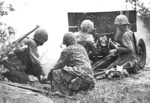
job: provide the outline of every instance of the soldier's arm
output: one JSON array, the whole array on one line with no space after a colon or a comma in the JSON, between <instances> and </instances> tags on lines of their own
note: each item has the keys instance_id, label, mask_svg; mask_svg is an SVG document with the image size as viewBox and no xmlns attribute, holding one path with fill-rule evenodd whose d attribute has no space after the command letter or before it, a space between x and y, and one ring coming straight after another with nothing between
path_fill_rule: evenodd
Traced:
<instances>
[{"instance_id":1,"label":"soldier's arm","mask_svg":"<svg viewBox=\"0 0 150 103\"><path fill-rule=\"evenodd\" d=\"M58 60L54 66L53 70L54 69L63 69L61 68L65 67L66 63L67 65L68 54L67 56L68 52L67 54L68 49L64 49L61 53L61 54Z\"/></svg>"},{"instance_id":2,"label":"soldier's arm","mask_svg":"<svg viewBox=\"0 0 150 103\"><path fill-rule=\"evenodd\" d=\"M39 55L37 50L37 46L36 46L35 42L31 41L33 40L27 39L23 41L25 45L26 44L28 47L29 58L31 62L33 67L31 68L33 68L35 73L36 73L37 76L41 75L45 75L45 74L41 65L41 63L39 59Z\"/></svg>"},{"instance_id":3,"label":"soldier's arm","mask_svg":"<svg viewBox=\"0 0 150 103\"><path fill-rule=\"evenodd\" d=\"M89 42L92 54L96 54L95 55L97 54L97 49L96 44L92 35L90 35Z\"/></svg>"},{"instance_id":4,"label":"soldier's arm","mask_svg":"<svg viewBox=\"0 0 150 103\"><path fill-rule=\"evenodd\" d=\"M126 53L131 53L133 50L133 45L131 37L129 33L125 33L123 36L123 37L122 41L123 45L122 47L118 47L117 50L117 52L121 53L119 54Z\"/></svg>"}]
</instances>

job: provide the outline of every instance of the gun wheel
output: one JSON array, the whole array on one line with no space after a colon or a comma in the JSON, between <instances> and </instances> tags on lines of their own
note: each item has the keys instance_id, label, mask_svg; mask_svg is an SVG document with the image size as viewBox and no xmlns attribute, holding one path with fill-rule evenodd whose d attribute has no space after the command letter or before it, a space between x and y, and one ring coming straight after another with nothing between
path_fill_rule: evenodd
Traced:
<instances>
[{"instance_id":1,"label":"gun wheel","mask_svg":"<svg viewBox=\"0 0 150 103\"><path fill-rule=\"evenodd\" d=\"M139 61L139 65L140 69L143 69L146 63L146 47L145 43L143 39L140 39L138 43L138 53Z\"/></svg>"}]
</instances>

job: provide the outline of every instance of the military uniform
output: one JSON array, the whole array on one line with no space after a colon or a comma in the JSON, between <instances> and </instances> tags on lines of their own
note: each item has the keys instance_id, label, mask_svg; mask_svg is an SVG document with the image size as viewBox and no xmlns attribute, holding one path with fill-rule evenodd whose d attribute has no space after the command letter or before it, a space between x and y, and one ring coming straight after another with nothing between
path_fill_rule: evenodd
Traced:
<instances>
[{"instance_id":1,"label":"military uniform","mask_svg":"<svg viewBox=\"0 0 150 103\"><path fill-rule=\"evenodd\" d=\"M93 61L93 56L97 55L97 49L95 44L94 39L92 35L87 33L79 32L77 36L76 35L77 43L82 45L82 47L83 45L86 50L91 61L92 59Z\"/></svg>"},{"instance_id":2,"label":"military uniform","mask_svg":"<svg viewBox=\"0 0 150 103\"><path fill-rule=\"evenodd\" d=\"M40 63L39 59L38 50L37 52L37 47L43 45L43 43L47 41L48 39L48 34L45 29L38 29L34 34L34 35L33 39L29 38L24 39L22 42L17 45L19 47L13 48L15 49L8 53L8 59L2 61L1 64L3 64L6 69L10 70L3 75L8 78L11 81L23 83L27 83L29 80L28 75L33 75L37 77L40 82L42 82L42 80L45 74Z\"/></svg>"},{"instance_id":3,"label":"military uniform","mask_svg":"<svg viewBox=\"0 0 150 103\"><path fill-rule=\"evenodd\" d=\"M53 78L54 83L54 87L60 91L60 92L64 94L69 94L71 90L72 91L87 90L93 88L95 84L95 80L93 76L93 72L91 66L87 53L85 49L82 45L78 44L74 44L69 46L63 50L59 59L55 65L52 71Z\"/></svg>"},{"instance_id":4,"label":"military uniform","mask_svg":"<svg viewBox=\"0 0 150 103\"><path fill-rule=\"evenodd\" d=\"M22 42L23 46L17 48L13 51L9 53L8 58L9 59L2 64L10 71L8 72L7 72L3 75L6 76L10 81L22 83L27 83L29 80L28 75L33 75L37 77L39 78L37 79L40 79L40 75L45 75L43 71L39 60L39 56L37 50L37 45L33 39L28 38L26 39ZM14 78L13 80L10 78ZM21 73L18 73L19 72ZM22 76L23 75L25 76Z\"/></svg>"},{"instance_id":5,"label":"military uniform","mask_svg":"<svg viewBox=\"0 0 150 103\"><path fill-rule=\"evenodd\" d=\"M116 39L115 37L116 41L121 45L117 48L117 52L119 53L118 65L122 65L128 61L132 61L136 56L135 50L135 46L133 38L133 32L132 31L128 29L127 31L123 33L123 32L118 33L120 34L116 34Z\"/></svg>"},{"instance_id":6,"label":"military uniform","mask_svg":"<svg viewBox=\"0 0 150 103\"><path fill-rule=\"evenodd\" d=\"M33 76L39 77L41 75L45 75L45 74L42 68L41 64L39 60L39 56L37 48L37 45L33 39L25 39L23 42L24 44L28 46L27 51L27 53L28 61L23 60L22 62L24 62L27 67L26 71L24 71L28 74L35 75Z\"/></svg>"},{"instance_id":7,"label":"military uniform","mask_svg":"<svg viewBox=\"0 0 150 103\"><path fill-rule=\"evenodd\" d=\"M83 20L80 26L80 30L77 34L76 39L77 39L77 43L80 44L85 47L86 50L91 61L93 58L93 56L97 55L97 50L96 46L94 42L94 38L93 38L92 34L89 34L93 32L94 28L94 24L91 20L87 19L85 20Z\"/></svg>"}]
</instances>

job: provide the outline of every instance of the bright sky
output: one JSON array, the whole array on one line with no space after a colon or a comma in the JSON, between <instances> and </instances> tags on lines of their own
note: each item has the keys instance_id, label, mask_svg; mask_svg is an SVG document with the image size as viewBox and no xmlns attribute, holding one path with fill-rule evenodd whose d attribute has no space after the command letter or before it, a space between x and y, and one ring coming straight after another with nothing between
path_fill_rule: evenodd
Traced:
<instances>
[{"instance_id":1,"label":"bright sky","mask_svg":"<svg viewBox=\"0 0 150 103\"><path fill-rule=\"evenodd\" d=\"M55 61L56 61L60 53L61 49L60 50L60 45L62 41L62 37L64 33L68 31L68 23L67 12L90 12L109 11L123 10L127 9L127 7L125 3L125 0L53 0L53 3L52 0L6 0L8 3L11 2L16 10L15 12L11 12L8 16L6 16L0 20L6 21L5 22L9 25L12 25L17 31L17 35L19 36L22 34L26 33L30 30L36 26L34 25L39 25L47 30L49 34L49 41L42 46L44 47L41 47L39 52L41 54L45 53L44 57L47 58L44 60L49 60L49 58L50 58Z\"/></svg>"}]
</instances>

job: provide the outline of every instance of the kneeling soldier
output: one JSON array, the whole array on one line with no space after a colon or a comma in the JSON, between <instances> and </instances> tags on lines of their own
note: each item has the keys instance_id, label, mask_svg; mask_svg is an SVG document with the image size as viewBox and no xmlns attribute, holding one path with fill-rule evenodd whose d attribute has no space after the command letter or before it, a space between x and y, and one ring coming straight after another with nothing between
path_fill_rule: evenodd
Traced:
<instances>
[{"instance_id":1,"label":"kneeling soldier","mask_svg":"<svg viewBox=\"0 0 150 103\"><path fill-rule=\"evenodd\" d=\"M18 48L16 48L10 52L8 54L8 59L2 61L1 64L5 66L4 67L8 69L9 70L5 73L3 75L8 78L8 80L15 82L24 83L30 82L29 81L28 75L32 75L38 78L39 81L42 82L42 78L43 78L45 74L44 75L43 69L39 60L39 55L37 51L37 47L43 45L43 43L47 41L48 40L48 36L47 32L43 29L38 29L35 33L33 39L29 38L24 39Z\"/></svg>"},{"instance_id":2,"label":"kneeling soldier","mask_svg":"<svg viewBox=\"0 0 150 103\"><path fill-rule=\"evenodd\" d=\"M93 73L88 55L85 49L82 45L76 43L76 39L73 33L71 32L69 32L65 34L63 38L63 44L66 45L66 48L61 52L61 56L60 57L56 64L55 63L54 67L49 74L48 77L52 82L53 80L53 85L55 90L57 90L62 93L67 95L71 95L72 93L77 92L81 90L86 90L84 91L91 89L95 86L95 80L93 74Z\"/></svg>"}]
</instances>

